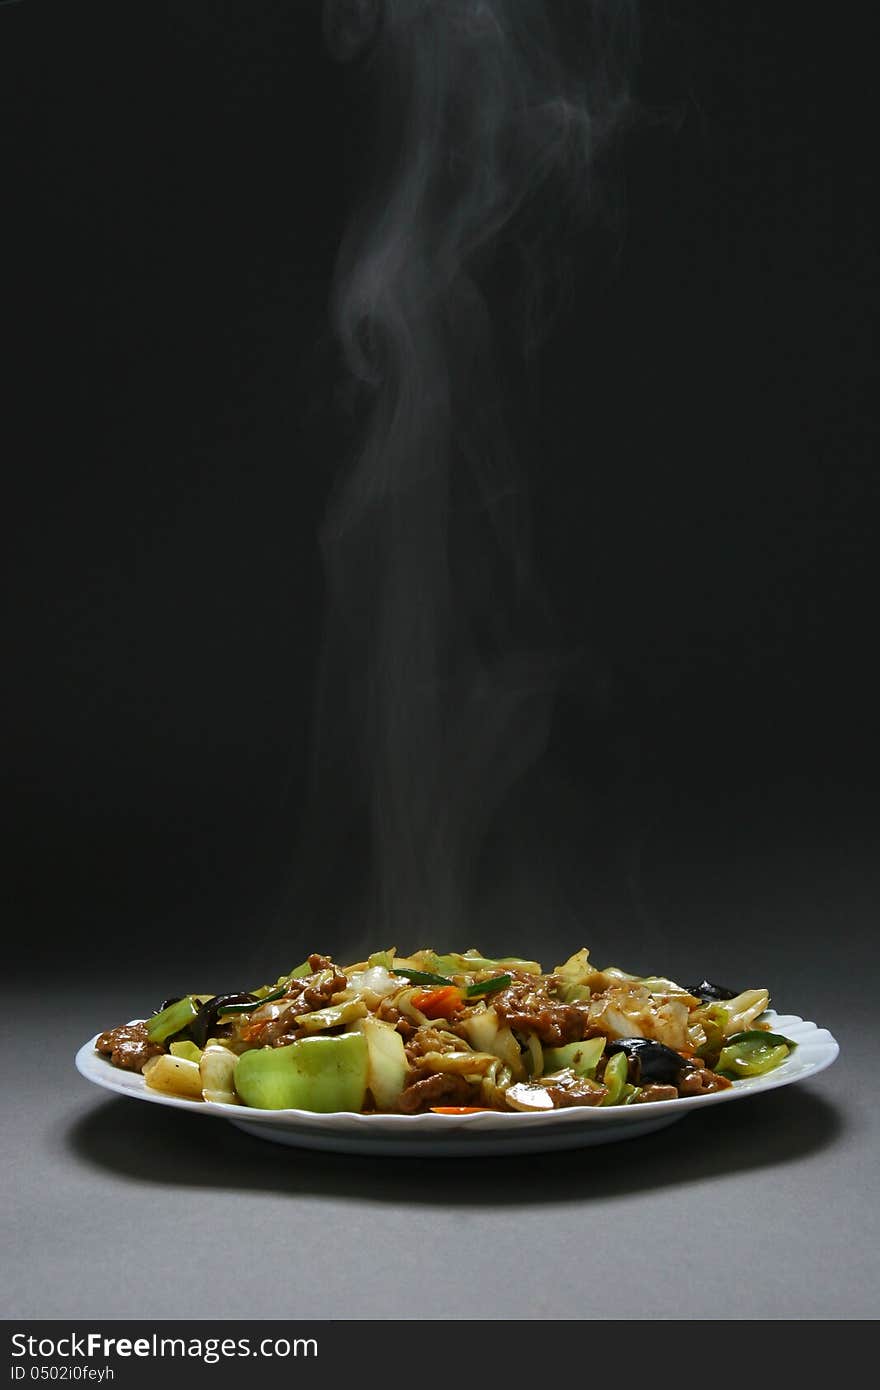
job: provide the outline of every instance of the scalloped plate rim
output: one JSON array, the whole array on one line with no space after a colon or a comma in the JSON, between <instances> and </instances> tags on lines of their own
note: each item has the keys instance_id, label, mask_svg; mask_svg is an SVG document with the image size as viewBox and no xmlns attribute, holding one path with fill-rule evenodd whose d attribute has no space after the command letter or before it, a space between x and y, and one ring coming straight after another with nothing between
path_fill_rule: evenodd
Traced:
<instances>
[{"instance_id":1,"label":"scalloped plate rim","mask_svg":"<svg viewBox=\"0 0 880 1390\"><path fill-rule=\"evenodd\" d=\"M466 1116L369 1114L350 1112L319 1113L300 1110L262 1110L169 1096L150 1091L139 1074L119 1070L94 1050L98 1033L76 1052L76 1070L89 1082L117 1094L225 1120L248 1133L285 1144L333 1149L343 1152L398 1152L476 1153L503 1148L524 1153L539 1148L570 1147L627 1138L671 1124L697 1108L741 1099L816 1076L839 1056L839 1044L828 1030L795 1015L780 1015L769 1009L764 1017L777 1031L789 1030L798 1046L792 1057L773 1073L736 1082L730 1089L705 1096L683 1097L675 1101L648 1102L634 1107L572 1107L552 1113L482 1111Z\"/></svg>"}]
</instances>

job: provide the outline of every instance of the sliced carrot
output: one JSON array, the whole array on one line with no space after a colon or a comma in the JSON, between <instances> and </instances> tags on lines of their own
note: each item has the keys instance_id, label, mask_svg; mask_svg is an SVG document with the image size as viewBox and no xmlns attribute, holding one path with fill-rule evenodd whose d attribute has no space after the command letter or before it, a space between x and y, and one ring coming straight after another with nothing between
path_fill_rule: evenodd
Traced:
<instances>
[{"instance_id":1,"label":"sliced carrot","mask_svg":"<svg viewBox=\"0 0 880 1390\"><path fill-rule=\"evenodd\" d=\"M463 1000L463 991L454 985L450 985L418 992L412 996L412 1004L428 1018L434 1019L441 1017L450 1018L460 1007Z\"/></svg>"},{"instance_id":2,"label":"sliced carrot","mask_svg":"<svg viewBox=\"0 0 880 1390\"><path fill-rule=\"evenodd\" d=\"M450 1106L446 1107L440 1106L438 1107L430 1107L432 1113L452 1115L459 1115L484 1112L488 1111L490 1107L468 1106Z\"/></svg>"}]
</instances>

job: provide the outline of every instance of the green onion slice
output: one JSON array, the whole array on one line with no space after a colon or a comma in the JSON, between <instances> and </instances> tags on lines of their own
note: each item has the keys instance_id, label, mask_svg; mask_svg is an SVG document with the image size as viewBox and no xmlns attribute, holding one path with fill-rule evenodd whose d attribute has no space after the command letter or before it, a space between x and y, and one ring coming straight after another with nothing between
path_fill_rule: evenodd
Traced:
<instances>
[{"instance_id":1,"label":"green onion slice","mask_svg":"<svg viewBox=\"0 0 880 1390\"><path fill-rule=\"evenodd\" d=\"M483 995L497 991L511 984L513 978L508 974L503 974L468 986L465 990L466 996L471 997Z\"/></svg>"},{"instance_id":2,"label":"green onion slice","mask_svg":"<svg viewBox=\"0 0 880 1390\"><path fill-rule=\"evenodd\" d=\"M407 979L413 984L421 985L448 986L454 983L449 978L430 973L407 968L397 968L389 972L396 976L401 976Z\"/></svg>"},{"instance_id":3,"label":"green onion slice","mask_svg":"<svg viewBox=\"0 0 880 1390\"><path fill-rule=\"evenodd\" d=\"M224 1006L221 1011L221 1016L229 1014L240 1014L252 1012L263 1004L276 1001L286 994L286 987L280 987L269 994L250 1002L239 1004Z\"/></svg>"}]
</instances>

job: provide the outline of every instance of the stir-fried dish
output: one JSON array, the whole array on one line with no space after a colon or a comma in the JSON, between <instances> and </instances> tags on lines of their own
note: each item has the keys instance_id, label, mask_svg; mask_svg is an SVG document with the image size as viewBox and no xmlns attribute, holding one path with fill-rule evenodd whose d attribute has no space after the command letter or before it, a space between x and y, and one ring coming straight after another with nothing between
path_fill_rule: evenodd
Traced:
<instances>
[{"instance_id":1,"label":"stir-fried dish","mask_svg":"<svg viewBox=\"0 0 880 1390\"><path fill-rule=\"evenodd\" d=\"M684 987L665 977L631 975L615 967L595 969L584 948L546 974L537 962L516 958L488 959L475 950L443 955L424 949L402 958L392 948L345 967L318 953L272 984L239 994L189 994L166 1001L152 1017L102 1032L95 1046L114 1066L142 1073L147 1087L175 1096L271 1110L294 1108L316 1112L460 1114L478 1110L540 1112L576 1106L632 1105L714 1093L783 1065L796 1044L772 1031L763 1017L770 999L766 989L731 990L705 981Z\"/></svg>"}]
</instances>

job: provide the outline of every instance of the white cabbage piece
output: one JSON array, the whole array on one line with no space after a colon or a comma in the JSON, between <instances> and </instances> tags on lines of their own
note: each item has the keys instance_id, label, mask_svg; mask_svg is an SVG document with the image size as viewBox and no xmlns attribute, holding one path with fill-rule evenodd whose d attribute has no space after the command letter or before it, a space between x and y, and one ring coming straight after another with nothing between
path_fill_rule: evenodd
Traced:
<instances>
[{"instance_id":1,"label":"white cabbage piece","mask_svg":"<svg viewBox=\"0 0 880 1390\"><path fill-rule=\"evenodd\" d=\"M348 988L345 992L346 997L373 996L377 999L383 998L401 989L403 983L401 977L395 977L382 965L375 965L348 976Z\"/></svg>"},{"instance_id":2,"label":"white cabbage piece","mask_svg":"<svg viewBox=\"0 0 880 1390\"><path fill-rule=\"evenodd\" d=\"M509 1026L502 1023L495 1009L490 1006L475 1013L458 1024L457 1029L477 1051L491 1054L499 1058L510 1070L512 1076L520 1080L524 1075L524 1066L519 1046Z\"/></svg>"},{"instance_id":3,"label":"white cabbage piece","mask_svg":"<svg viewBox=\"0 0 880 1390\"><path fill-rule=\"evenodd\" d=\"M205 1100L215 1103L237 1104L238 1100L234 1085L234 1072L237 1059L236 1054L227 1048L216 1045L209 1045L203 1050L199 1063L202 1092Z\"/></svg>"},{"instance_id":4,"label":"white cabbage piece","mask_svg":"<svg viewBox=\"0 0 880 1390\"><path fill-rule=\"evenodd\" d=\"M589 1022L610 1038L641 1037L660 1042L675 1050L684 1048L688 1041L689 1008L682 998L655 996L642 984L621 982L592 998L589 1007Z\"/></svg>"},{"instance_id":5,"label":"white cabbage piece","mask_svg":"<svg viewBox=\"0 0 880 1390\"><path fill-rule=\"evenodd\" d=\"M581 999L589 999L592 991L596 987L595 982L599 974L589 961L589 952L587 948L582 948L562 964L554 967L552 974L560 979L560 995L563 1001L571 1003Z\"/></svg>"},{"instance_id":6,"label":"white cabbage piece","mask_svg":"<svg viewBox=\"0 0 880 1390\"><path fill-rule=\"evenodd\" d=\"M700 998L693 995L683 987L666 977L654 976L639 977L638 982L655 995L679 997L688 1002L690 1007L694 1007L700 1004Z\"/></svg>"},{"instance_id":7,"label":"white cabbage piece","mask_svg":"<svg viewBox=\"0 0 880 1390\"><path fill-rule=\"evenodd\" d=\"M507 1090L512 1080L510 1069L500 1061L496 1061L495 1065L487 1071L480 1081L480 1098L485 1105L491 1108L504 1108Z\"/></svg>"},{"instance_id":8,"label":"white cabbage piece","mask_svg":"<svg viewBox=\"0 0 880 1390\"><path fill-rule=\"evenodd\" d=\"M528 1052L524 1060L531 1078L538 1077L544 1072L544 1053L541 1043L536 1034L531 1033L526 1038Z\"/></svg>"},{"instance_id":9,"label":"white cabbage piece","mask_svg":"<svg viewBox=\"0 0 880 1390\"><path fill-rule=\"evenodd\" d=\"M744 991L734 998L711 1003L695 1013L694 1021L698 1022L704 1016L720 1026L724 1038L729 1037L736 1033L750 1028L757 1019L766 1009L769 1003L769 992L765 989L752 989Z\"/></svg>"},{"instance_id":10,"label":"white cabbage piece","mask_svg":"<svg viewBox=\"0 0 880 1390\"><path fill-rule=\"evenodd\" d=\"M435 1051L428 1051L419 1059L420 1065L428 1072L461 1075L475 1080L488 1075L497 1076L499 1067L504 1065L499 1058L491 1054L468 1050L447 1052Z\"/></svg>"},{"instance_id":11,"label":"white cabbage piece","mask_svg":"<svg viewBox=\"0 0 880 1390\"><path fill-rule=\"evenodd\" d=\"M368 1085L377 1108L382 1111L394 1110L402 1092L410 1069L407 1061L402 1037L393 1025L372 1016L367 1016L358 1021L351 1031L363 1031L368 1047Z\"/></svg>"}]
</instances>

